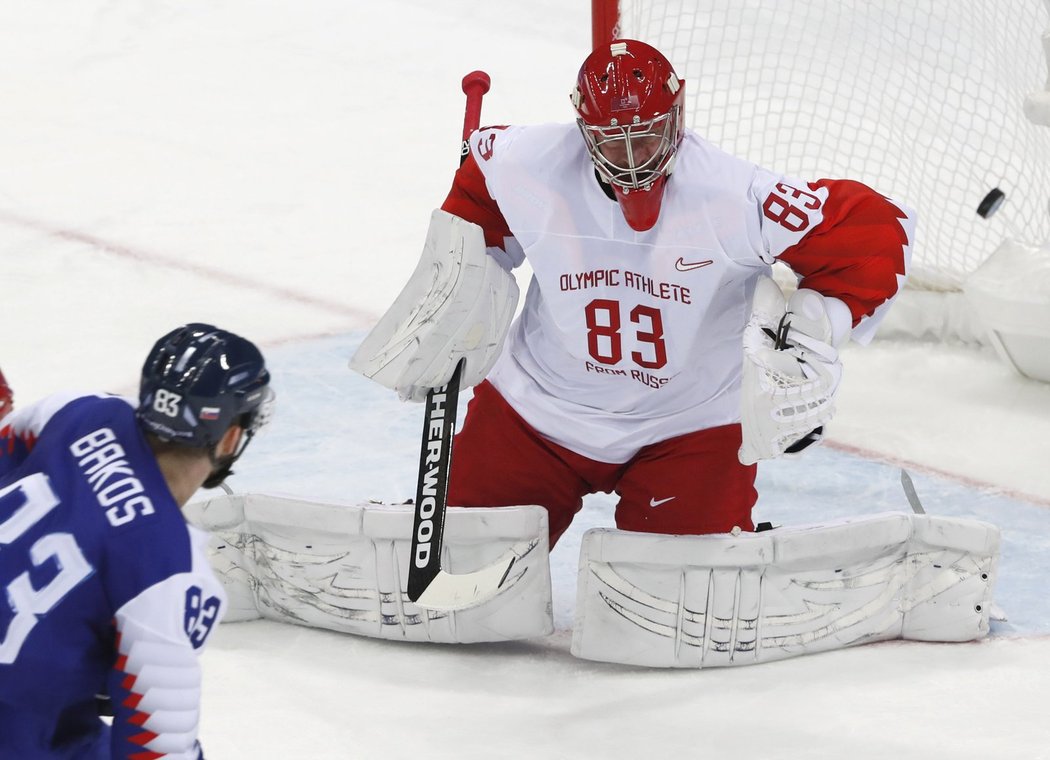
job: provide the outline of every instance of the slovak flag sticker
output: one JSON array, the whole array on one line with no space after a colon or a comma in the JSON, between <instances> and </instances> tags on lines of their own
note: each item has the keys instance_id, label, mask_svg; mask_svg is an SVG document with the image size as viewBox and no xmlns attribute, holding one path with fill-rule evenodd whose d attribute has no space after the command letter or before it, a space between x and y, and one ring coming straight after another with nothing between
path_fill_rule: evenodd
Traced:
<instances>
[{"instance_id":1,"label":"slovak flag sticker","mask_svg":"<svg viewBox=\"0 0 1050 760\"><path fill-rule=\"evenodd\" d=\"M220 412L220 408L216 407L202 407L199 414L199 419L207 421L216 420L219 418Z\"/></svg>"}]
</instances>

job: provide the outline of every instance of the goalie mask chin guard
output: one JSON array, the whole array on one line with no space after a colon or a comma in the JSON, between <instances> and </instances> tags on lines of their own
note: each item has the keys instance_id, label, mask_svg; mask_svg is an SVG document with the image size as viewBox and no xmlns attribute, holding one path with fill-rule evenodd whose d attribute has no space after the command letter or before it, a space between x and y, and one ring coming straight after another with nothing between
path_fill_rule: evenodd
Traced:
<instances>
[{"instance_id":1,"label":"goalie mask chin guard","mask_svg":"<svg viewBox=\"0 0 1050 760\"><path fill-rule=\"evenodd\" d=\"M144 362L136 415L143 429L164 441L209 450L214 469L205 486L219 486L256 432L267 423L271 415L274 395L269 385L270 376L261 353L253 343L239 336L208 324L191 323L172 331L158 340ZM234 423L245 430L236 453L225 457L215 457L215 447Z\"/></svg>"},{"instance_id":2,"label":"goalie mask chin guard","mask_svg":"<svg viewBox=\"0 0 1050 760\"><path fill-rule=\"evenodd\" d=\"M653 47L638 41L620 39L598 48L589 55L581 67L571 98L578 115L577 121L599 178L611 185L626 220L637 231L649 230L657 221L667 178L673 170L674 160L683 135L683 112L684 84L665 57Z\"/></svg>"}]
</instances>

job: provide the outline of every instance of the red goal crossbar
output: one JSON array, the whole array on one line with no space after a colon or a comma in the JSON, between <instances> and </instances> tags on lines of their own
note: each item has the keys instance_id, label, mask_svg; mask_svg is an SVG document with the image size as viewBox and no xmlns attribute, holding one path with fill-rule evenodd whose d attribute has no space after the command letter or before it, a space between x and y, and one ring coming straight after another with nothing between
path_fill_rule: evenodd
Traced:
<instances>
[{"instance_id":1,"label":"red goal crossbar","mask_svg":"<svg viewBox=\"0 0 1050 760\"><path fill-rule=\"evenodd\" d=\"M601 45L617 38L619 21L619 0L592 0L592 49L595 49Z\"/></svg>"}]
</instances>

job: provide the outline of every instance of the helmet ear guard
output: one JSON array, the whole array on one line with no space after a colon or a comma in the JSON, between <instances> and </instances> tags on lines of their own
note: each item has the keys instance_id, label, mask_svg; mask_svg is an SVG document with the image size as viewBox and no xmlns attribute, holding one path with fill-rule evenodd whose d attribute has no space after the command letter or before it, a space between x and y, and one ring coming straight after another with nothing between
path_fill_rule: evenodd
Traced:
<instances>
[{"instance_id":1,"label":"helmet ear guard","mask_svg":"<svg viewBox=\"0 0 1050 760\"><path fill-rule=\"evenodd\" d=\"M577 121L596 171L602 180L611 185L626 219L632 228L639 231L650 229L658 218L665 182L673 169L675 156L683 135L683 115L684 84L665 57L653 47L635 40L616 40L591 52L581 67L571 99L578 116Z\"/></svg>"}]
</instances>

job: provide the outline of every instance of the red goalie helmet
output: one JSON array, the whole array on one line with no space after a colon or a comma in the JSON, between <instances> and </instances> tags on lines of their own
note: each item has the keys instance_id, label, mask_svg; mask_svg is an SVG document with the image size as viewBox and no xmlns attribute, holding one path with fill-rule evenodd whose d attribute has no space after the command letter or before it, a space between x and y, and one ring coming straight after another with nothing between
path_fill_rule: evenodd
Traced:
<instances>
[{"instance_id":1,"label":"red goalie helmet","mask_svg":"<svg viewBox=\"0 0 1050 760\"><path fill-rule=\"evenodd\" d=\"M657 222L666 180L673 168L674 158L682 138L684 84L666 58L654 48L637 40L621 39L597 48L584 61L571 97L578 114L577 121L598 174L612 186L626 220L633 229L644 232Z\"/></svg>"}]
</instances>

